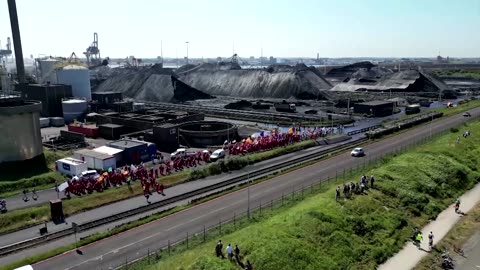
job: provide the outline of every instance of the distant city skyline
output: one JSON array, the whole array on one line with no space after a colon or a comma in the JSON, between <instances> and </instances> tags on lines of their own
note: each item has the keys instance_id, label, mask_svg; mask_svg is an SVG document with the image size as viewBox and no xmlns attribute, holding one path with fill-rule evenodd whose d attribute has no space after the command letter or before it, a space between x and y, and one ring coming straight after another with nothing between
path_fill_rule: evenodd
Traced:
<instances>
[{"instance_id":1,"label":"distant city skyline","mask_svg":"<svg viewBox=\"0 0 480 270\"><path fill-rule=\"evenodd\" d=\"M187 54L186 42L188 41L188 54L190 58L212 58L229 56L234 52L243 58L260 57L263 47L263 56L316 58L318 52L320 58L379 57L425 57L432 58L438 55L462 58L480 56L480 36L477 29L480 24L480 1L474 0L451 1L441 0L402 0L383 1L377 0L342 0L336 1L316 0L294 1L287 0L241 1L230 1L212 0L207 1L181 0L177 1L149 0L128 1L124 0L81 1L75 0L64 1L56 0L35 1L31 0L16 0L24 55L37 57L41 54L68 57L73 51L80 57L93 40L93 33L97 32L99 36L99 46L102 57L121 58L133 55L139 58L154 58L161 55L161 43L165 58L184 58ZM0 1L0 38L2 49L11 35L7 1Z\"/></svg>"}]
</instances>

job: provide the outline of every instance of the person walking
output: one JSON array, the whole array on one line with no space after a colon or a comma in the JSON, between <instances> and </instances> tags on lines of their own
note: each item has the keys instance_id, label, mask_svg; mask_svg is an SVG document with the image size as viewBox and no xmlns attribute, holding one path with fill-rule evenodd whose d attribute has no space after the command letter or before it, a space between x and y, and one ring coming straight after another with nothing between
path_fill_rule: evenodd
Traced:
<instances>
[{"instance_id":1,"label":"person walking","mask_svg":"<svg viewBox=\"0 0 480 270\"><path fill-rule=\"evenodd\" d=\"M245 266L245 270L253 270L253 266L251 264L249 260L247 260L247 262Z\"/></svg>"},{"instance_id":2,"label":"person walking","mask_svg":"<svg viewBox=\"0 0 480 270\"><path fill-rule=\"evenodd\" d=\"M235 257L238 263L240 261L239 258L240 253L240 249L239 249L238 245L235 245L234 254L235 252Z\"/></svg>"},{"instance_id":3,"label":"person walking","mask_svg":"<svg viewBox=\"0 0 480 270\"><path fill-rule=\"evenodd\" d=\"M375 180L373 174L370 178L370 185L373 190Z\"/></svg>"},{"instance_id":4,"label":"person walking","mask_svg":"<svg viewBox=\"0 0 480 270\"><path fill-rule=\"evenodd\" d=\"M423 240L423 236L421 232L422 231L419 231L416 237L416 240L418 247L419 250L421 247L421 243Z\"/></svg>"},{"instance_id":5,"label":"person walking","mask_svg":"<svg viewBox=\"0 0 480 270\"><path fill-rule=\"evenodd\" d=\"M220 239L217 243L217 244L215 248L216 256L219 257L224 258L222 251L223 247L222 241Z\"/></svg>"},{"instance_id":6,"label":"person walking","mask_svg":"<svg viewBox=\"0 0 480 270\"><path fill-rule=\"evenodd\" d=\"M460 213L459 206L460 208L460 202L461 204L460 199L457 199L455 203L455 213L458 213L456 214Z\"/></svg>"},{"instance_id":7,"label":"person walking","mask_svg":"<svg viewBox=\"0 0 480 270\"><path fill-rule=\"evenodd\" d=\"M431 251L433 248L433 241L434 237L433 232L430 232L429 236L428 234L429 247L429 251Z\"/></svg>"},{"instance_id":8,"label":"person walking","mask_svg":"<svg viewBox=\"0 0 480 270\"><path fill-rule=\"evenodd\" d=\"M231 260L233 259L233 249L230 243L227 246L226 251L228 259Z\"/></svg>"},{"instance_id":9,"label":"person walking","mask_svg":"<svg viewBox=\"0 0 480 270\"><path fill-rule=\"evenodd\" d=\"M336 191L335 198L336 202L338 202L340 195L340 186L337 186Z\"/></svg>"}]
</instances>

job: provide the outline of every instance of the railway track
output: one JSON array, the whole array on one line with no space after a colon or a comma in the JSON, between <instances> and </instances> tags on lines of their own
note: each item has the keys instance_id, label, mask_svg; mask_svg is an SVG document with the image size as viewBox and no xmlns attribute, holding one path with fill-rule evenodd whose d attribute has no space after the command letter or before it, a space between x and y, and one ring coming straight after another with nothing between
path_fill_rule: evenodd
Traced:
<instances>
[{"instance_id":1,"label":"railway track","mask_svg":"<svg viewBox=\"0 0 480 270\"><path fill-rule=\"evenodd\" d=\"M158 102L153 102L143 101L148 107L161 109L166 110L182 110L190 112L201 113L214 116L225 116L234 119L247 119L256 120L279 121L293 121L304 122L308 121L313 122L318 122L327 121L327 117L319 115L309 115L290 113L264 112L250 111L229 109L219 108L220 107L205 106L187 105L166 103Z\"/></svg>"},{"instance_id":2,"label":"railway track","mask_svg":"<svg viewBox=\"0 0 480 270\"><path fill-rule=\"evenodd\" d=\"M160 207L169 205L176 202L188 199L192 199L196 196L221 189L225 189L230 186L237 185L250 181L254 181L277 172L308 162L315 161L333 153L343 151L359 145L367 141L369 139L363 138L336 146L332 148L307 153L292 159L275 164L268 167L228 179L228 180L195 190L157 202L148 205L144 205L137 208L113 215L81 224L78 224L78 232L84 231L113 222L140 214ZM36 246L47 242L65 237L74 234L73 228L70 228L37 237L0 248L0 256L2 256Z\"/></svg>"}]
</instances>

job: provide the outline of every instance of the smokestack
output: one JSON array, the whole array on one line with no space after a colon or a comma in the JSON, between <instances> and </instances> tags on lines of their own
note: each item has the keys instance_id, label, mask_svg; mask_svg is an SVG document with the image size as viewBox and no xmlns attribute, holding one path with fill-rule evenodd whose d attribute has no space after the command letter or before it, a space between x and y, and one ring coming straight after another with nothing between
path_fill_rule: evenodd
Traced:
<instances>
[{"instance_id":1,"label":"smokestack","mask_svg":"<svg viewBox=\"0 0 480 270\"><path fill-rule=\"evenodd\" d=\"M8 0L8 5L11 25L12 33L14 44L15 56L17 72L17 75L20 83L23 84L26 82L25 76L25 72L23 58L20 34L17 12L15 0Z\"/></svg>"}]
</instances>

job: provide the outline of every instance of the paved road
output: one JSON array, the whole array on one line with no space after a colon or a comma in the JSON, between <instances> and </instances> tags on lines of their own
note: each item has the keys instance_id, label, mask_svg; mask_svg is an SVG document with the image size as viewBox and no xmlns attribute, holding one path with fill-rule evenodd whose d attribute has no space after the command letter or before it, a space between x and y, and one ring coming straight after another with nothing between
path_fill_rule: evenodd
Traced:
<instances>
[{"instance_id":1,"label":"paved road","mask_svg":"<svg viewBox=\"0 0 480 270\"><path fill-rule=\"evenodd\" d=\"M197 181L192 181L174 186L165 190L166 196L155 195L150 198L150 202L155 202L167 199L173 196L175 196L221 182L223 182L231 178L247 174L246 170L251 171L259 170L287 160L304 155L309 155L314 152L321 151L337 146L342 143L338 144L314 147L293 153L277 157L247 166L244 170L213 176ZM133 209L147 204L144 196L137 196L129 199L103 206L81 213L73 215L67 218L67 223L55 225L51 222L47 223L50 232L54 232L69 228L72 222L79 224L98 219ZM21 230L8 234L0 236L0 247L2 247L37 237L39 236L39 228L44 225L40 225ZM138 219L147 215L158 212L158 208L157 211L151 211L128 218L128 221ZM55 191L49 190L39 194L40 198L45 198L45 194L49 194L56 197ZM114 223L107 227L108 230L119 224L127 222L125 219L119 222ZM86 235L100 231L98 228L85 232ZM13 197L21 201L21 196ZM3 263L3 258L0 258L0 264Z\"/></svg>"},{"instance_id":2,"label":"paved road","mask_svg":"<svg viewBox=\"0 0 480 270\"><path fill-rule=\"evenodd\" d=\"M84 247L82 247L83 255L79 255L74 252L68 252L34 265L35 269L41 270L52 269L104 269L121 265L127 260L132 260L146 254L148 250L155 250L163 246L167 245L168 241L174 242L185 237L187 232L191 235L202 230L204 226L208 227L218 224L219 220L231 218L236 213L246 211L248 203L247 198L250 192L250 206L265 205L271 200L277 198L283 194L318 181L327 176L334 177L336 173L362 164L368 159L374 159L411 144L415 141L457 125L467 120L460 115L443 119L369 145L365 147L367 156L363 158L351 158L348 153L342 154L301 169L221 197L178 213ZM470 111L476 117L480 114L480 108Z\"/></svg>"},{"instance_id":3,"label":"paved road","mask_svg":"<svg viewBox=\"0 0 480 270\"><path fill-rule=\"evenodd\" d=\"M456 261L456 265L458 270L480 270L480 230L470 238L463 247L465 253L465 257L461 257L457 254L453 254Z\"/></svg>"}]
</instances>

